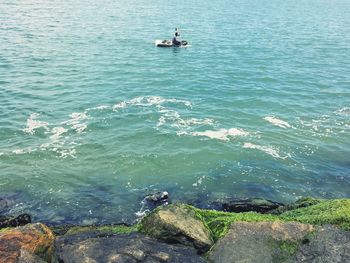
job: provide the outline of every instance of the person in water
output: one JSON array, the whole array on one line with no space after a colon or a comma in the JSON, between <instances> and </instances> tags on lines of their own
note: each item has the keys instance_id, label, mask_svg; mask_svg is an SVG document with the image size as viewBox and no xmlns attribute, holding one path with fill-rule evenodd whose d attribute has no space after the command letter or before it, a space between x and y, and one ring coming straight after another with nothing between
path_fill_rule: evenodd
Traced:
<instances>
[{"instance_id":1,"label":"person in water","mask_svg":"<svg viewBox=\"0 0 350 263\"><path fill-rule=\"evenodd\" d=\"M172 40L172 44L175 45L179 46L180 44L181 46L181 42L177 39L180 37L180 34L177 28L175 28L175 31L174 36Z\"/></svg>"}]
</instances>

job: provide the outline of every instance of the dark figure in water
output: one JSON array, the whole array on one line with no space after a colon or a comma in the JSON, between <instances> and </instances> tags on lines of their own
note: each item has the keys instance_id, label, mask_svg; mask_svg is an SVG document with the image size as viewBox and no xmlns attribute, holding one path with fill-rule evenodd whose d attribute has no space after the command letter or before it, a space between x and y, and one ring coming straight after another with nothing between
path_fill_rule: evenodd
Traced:
<instances>
[{"instance_id":1,"label":"dark figure in water","mask_svg":"<svg viewBox=\"0 0 350 263\"><path fill-rule=\"evenodd\" d=\"M176 38L180 37L180 36L179 32L177 28L175 28L175 31L174 36L172 40L172 44L177 46L181 45L181 42L177 40L179 39Z\"/></svg>"}]
</instances>

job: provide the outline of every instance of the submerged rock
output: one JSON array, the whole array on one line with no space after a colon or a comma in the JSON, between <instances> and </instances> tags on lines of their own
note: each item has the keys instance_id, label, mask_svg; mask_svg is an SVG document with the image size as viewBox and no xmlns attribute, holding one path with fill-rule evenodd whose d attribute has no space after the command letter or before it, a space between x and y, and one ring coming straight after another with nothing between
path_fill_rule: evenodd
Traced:
<instances>
[{"instance_id":1,"label":"submerged rock","mask_svg":"<svg viewBox=\"0 0 350 263\"><path fill-rule=\"evenodd\" d=\"M311 206L316 205L322 202L322 200L321 199L317 199L310 197L305 197L299 199L293 203L278 207L278 208L271 211L268 213L277 214L281 214L285 212L297 209Z\"/></svg>"},{"instance_id":2,"label":"submerged rock","mask_svg":"<svg viewBox=\"0 0 350 263\"><path fill-rule=\"evenodd\" d=\"M152 262L187 263L204 263L205 261L198 255L194 249L190 247L171 245L163 243L151 238L137 233L127 234L121 234L117 235L112 233L85 233L74 235L63 236L58 238L55 245L57 258L59 262L70 263L93 262Z\"/></svg>"},{"instance_id":3,"label":"submerged rock","mask_svg":"<svg viewBox=\"0 0 350 263\"><path fill-rule=\"evenodd\" d=\"M0 212L1 212L7 208L8 207L8 203L6 199L0 198Z\"/></svg>"},{"instance_id":4,"label":"submerged rock","mask_svg":"<svg viewBox=\"0 0 350 263\"><path fill-rule=\"evenodd\" d=\"M31 216L28 214L22 214L16 217L0 217L0 230L1 228L12 227L23 226L29 223L31 223Z\"/></svg>"},{"instance_id":5,"label":"submerged rock","mask_svg":"<svg viewBox=\"0 0 350 263\"><path fill-rule=\"evenodd\" d=\"M169 194L168 192L164 191L163 192L159 192L152 194L147 195L144 200L154 205L160 205L168 202Z\"/></svg>"},{"instance_id":6,"label":"submerged rock","mask_svg":"<svg viewBox=\"0 0 350 263\"><path fill-rule=\"evenodd\" d=\"M54 240L54 236L51 230L46 226L42 224L38 223L39 224L28 224L28 225L11 229L0 232L0 262L12 263L23 262L32 262L31 259L38 257L48 262L52 262L51 261L53 250ZM34 256L29 256L28 254L32 254Z\"/></svg>"},{"instance_id":7,"label":"submerged rock","mask_svg":"<svg viewBox=\"0 0 350 263\"><path fill-rule=\"evenodd\" d=\"M254 263L258 262L260 263L283 262L292 256L305 236L314 229L312 225L297 223L267 222L257 222L253 223L243 222L237 222L232 224L226 236L220 239L211 250L209 257L209 261L216 263L228 263L237 262Z\"/></svg>"},{"instance_id":8,"label":"submerged rock","mask_svg":"<svg viewBox=\"0 0 350 263\"><path fill-rule=\"evenodd\" d=\"M195 212L190 206L182 204L175 204L159 208L143 219L140 224L140 231L163 241L171 243L178 243L186 245L193 245L198 251L200 253L207 251L213 244L213 240L210 231L198 217Z\"/></svg>"},{"instance_id":9,"label":"submerged rock","mask_svg":"<svg viewBox=\"0 0 350 263\"><path fill-rule=\"evenodd\" d=\"M224 198L224 199L213 202L210 204L210 208L212 208L220 211L240 213L241 212L250 212L267 213L278 208L283 206L283 204L278 202L273 201L260 198Z\"/></svg>"}]
</instances>

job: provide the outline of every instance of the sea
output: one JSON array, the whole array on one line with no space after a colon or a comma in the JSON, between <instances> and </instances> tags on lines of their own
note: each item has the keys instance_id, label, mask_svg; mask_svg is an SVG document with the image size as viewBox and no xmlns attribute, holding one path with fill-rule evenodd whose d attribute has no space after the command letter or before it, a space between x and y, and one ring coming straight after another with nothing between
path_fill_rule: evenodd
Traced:
<instances>
[{"instance_id":1,"label":"sea","mask_svg":"<svg viewBox=\"0 0 350 263\"><path fill-rule=\"evenodd\" d=\"M146 195L162 191L169 192L169 202L184 202L206 208L211 202L231 197L240 198L257 197L287 203L305 196L320 198L350 198L350 0L185 0L98 0L0 0L0 196L6 203L1 209L3 215L31 214L34 220L53 225L66 224L99 224L133 222L147 210L142 201ZM155 39L172 39L175 27L179 28L181 38L190 44L185 48L159 48L154 45Z\"/></svg>"}]
</instances>

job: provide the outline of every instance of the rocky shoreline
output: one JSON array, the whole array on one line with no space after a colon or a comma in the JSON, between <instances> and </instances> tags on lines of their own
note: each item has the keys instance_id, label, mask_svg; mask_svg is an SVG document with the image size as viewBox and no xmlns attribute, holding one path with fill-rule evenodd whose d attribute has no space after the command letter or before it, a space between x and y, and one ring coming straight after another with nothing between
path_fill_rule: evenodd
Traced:
<instances>
[{"instance_id":1,"label":"rocky shoreline","mask_svg":"<svg viewBox=\"0 0 350 263\"><path fill-rule=\"evenodd\" d=\"M350 262L350 199L340 199L324 200L309 198L303 198L293 203L286 205L271 201L257 198L247 199L228 199L221 202L213 203L212 207L221 211L196 208L186 204L167 204L167 193L158 193L144 199L152 204L154 209L134 225L72 226L49 227L38 222L32 223L29 215L21 215L17 217L0 217L0 262L12 263L30 263L119 262L246 262Z\"/></svg>"}]
</instances>

